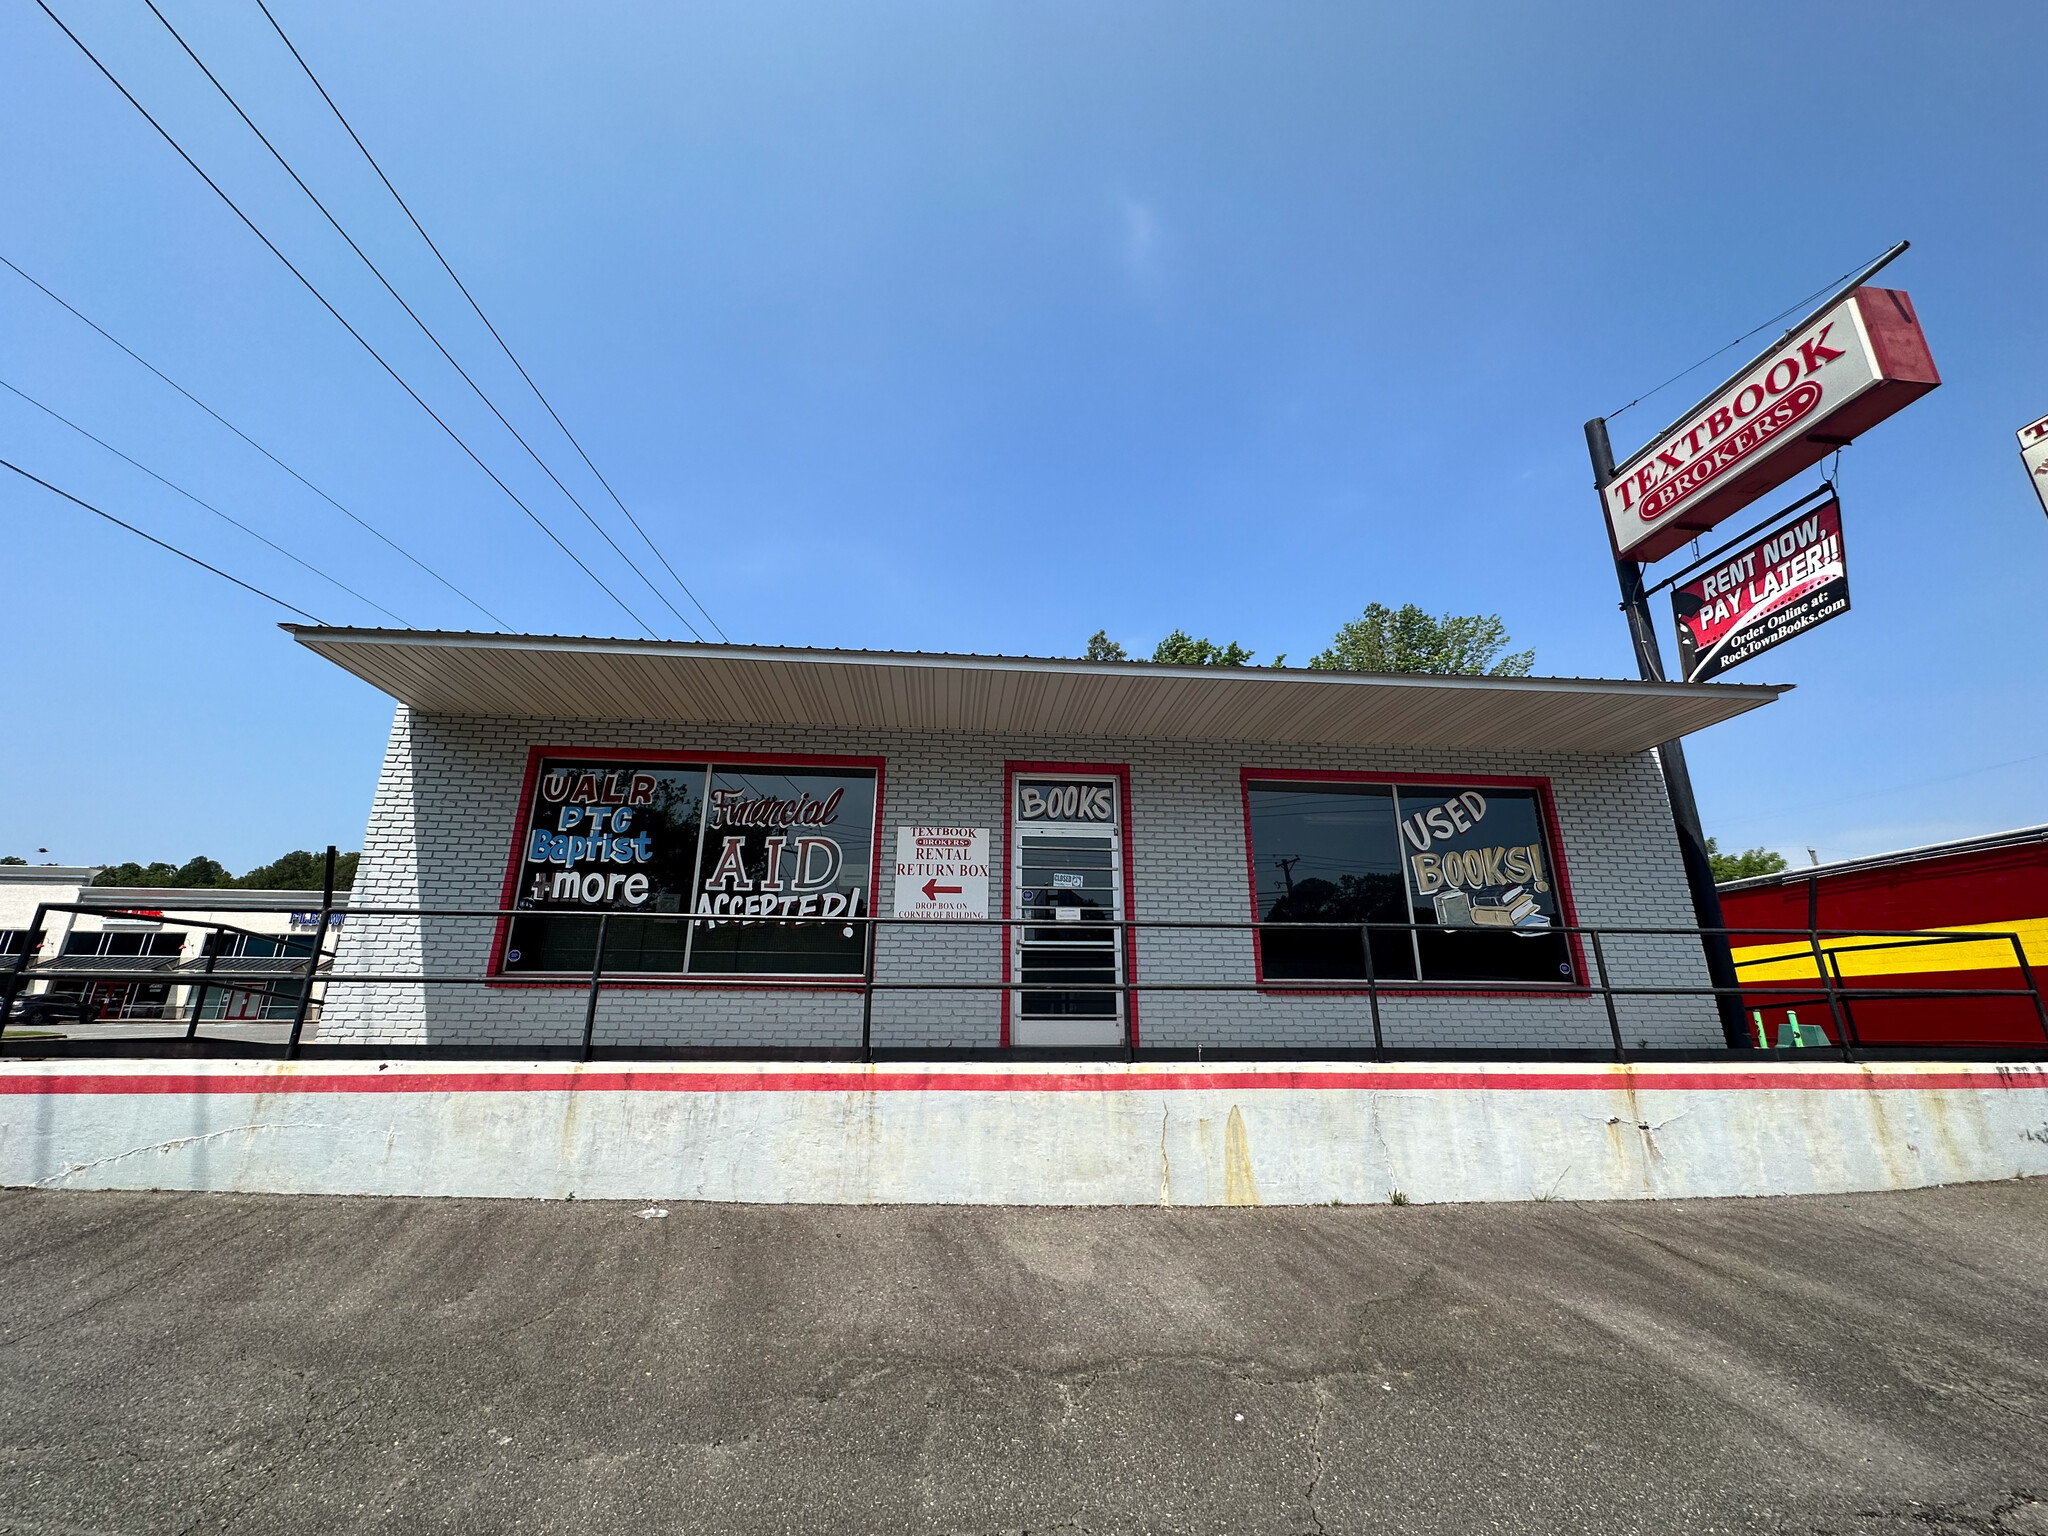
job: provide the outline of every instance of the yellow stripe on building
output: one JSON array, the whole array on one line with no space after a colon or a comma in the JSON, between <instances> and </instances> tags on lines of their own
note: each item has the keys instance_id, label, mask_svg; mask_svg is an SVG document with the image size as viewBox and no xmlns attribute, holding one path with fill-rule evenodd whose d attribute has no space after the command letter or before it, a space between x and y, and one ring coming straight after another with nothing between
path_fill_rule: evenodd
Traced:
<instances>
[{"instance_id":1,"label":"yellow stripe on building","mask_svg":"<svg viewBox=\"0 0 2048 1536\"><path fill-rule=\"evenodd\" d=\"M1933 940L1912 943L1879 935L1822 938L1821 949L1835 955L1844 978L2015 968L2017 963L2013 944L2002 935L2018 935L2030 966L2048 966L2048 917L1959 926L1942 932L1999 934L1983 941ZM1734 946L1733 954L1744 981L1816 981L1817 971L1808 940Z\"/></svg>"}]
</instances>

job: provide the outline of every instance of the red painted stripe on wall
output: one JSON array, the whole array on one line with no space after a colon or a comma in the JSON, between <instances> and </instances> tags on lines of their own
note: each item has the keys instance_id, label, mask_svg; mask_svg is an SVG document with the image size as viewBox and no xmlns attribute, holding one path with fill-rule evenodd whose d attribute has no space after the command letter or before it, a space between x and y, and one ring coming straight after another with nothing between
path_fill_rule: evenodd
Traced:
<instances>
[{"instance_id":1,"label":"red painted stripe on wall","mask_svg":"<svg viewBox=\"0 0 2048 1536\"><path fill-rule=\"evenodd\" d=\"M1758 1070L1719 1073L1688 1071L1493 1073L1465 1071L1308 1071L1117 1074L1058 1073L786 1072L729 1073L652 1071L341 1074L0 1074L0 1095L53 1095L376 1093L582 1092L752 1093L821 1092L1117 1093L1215 1091L1487 1091L1494 1092L1656 1090L1679 1091L1914 1091L1932 1089L2048 1089L2048 1070L2025 1067L2004 1070L1866 1072Z\"/></svg>"}]
</instances>

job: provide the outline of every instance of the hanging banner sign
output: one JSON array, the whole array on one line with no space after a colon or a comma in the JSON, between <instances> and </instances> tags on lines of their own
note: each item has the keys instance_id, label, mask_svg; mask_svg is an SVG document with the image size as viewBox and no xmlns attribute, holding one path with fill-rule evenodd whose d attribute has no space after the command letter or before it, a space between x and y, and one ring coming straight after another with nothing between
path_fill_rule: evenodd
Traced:
<instances>
[{"instance_id":1,"label":"hanging banner sign","mask_svg":"<svg viewBox=\"0 0 2048 1536\"><path fill-rule=\"evenodd\" d=\"M1684 681L1706 681L1850 610L1839 500L1832 498L1690 582L1673 589L1672 596Z\"/></svg>"},{"instance_id":2,"label":"hanging banner sign","mask_svg":"<svg viewBox=\"0 0 2048 1536\"><path fill-rule=\"evenodd\" d=\"M2023 462L2043 506L2044 512L2048 512L2048 416L2019 430Z\"/></svg>"},{"instance_id":3,"label":"hanging banner sign","mask_svg":"<svg viewBox=\"0 0 2048 1536\"><path fill-rule=\"evenodd\" d=\"M1603 489L1616 554L1644 565L1661 558L1721 522L1938 385L1940 380L1908 296L1902 291L1865 287L1856 290L1803 327L1621 466Z\"/></svg>"},{"instance_id":4,"label":"hanging banner sign","mask_svg":"<svg viewBox=\"0 0 2048 1536\"><path fill-rule=\"evenodd\" d=\"M900 826L897 835L893 916L932 919L986 919L988 915L989 857L989 828Z\"/></svg>"}]
</instances>

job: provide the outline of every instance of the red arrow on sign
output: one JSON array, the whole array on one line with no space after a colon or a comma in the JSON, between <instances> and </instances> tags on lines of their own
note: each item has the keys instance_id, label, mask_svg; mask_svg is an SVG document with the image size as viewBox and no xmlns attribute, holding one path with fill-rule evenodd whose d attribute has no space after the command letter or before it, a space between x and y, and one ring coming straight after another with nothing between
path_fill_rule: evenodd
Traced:
<instances>
[{"instance_id":1,"label":"red arrow on sign","mask_svg":"<svg viewBox=\"0 0 2048 1536\"><path fill-rule=\"evenodd\" d=\"M928 901L933 900L940 894L963 894L963 888L957 887L939 886L935 878L927 881L922 890Z\"/></svg>"}]
</instances>

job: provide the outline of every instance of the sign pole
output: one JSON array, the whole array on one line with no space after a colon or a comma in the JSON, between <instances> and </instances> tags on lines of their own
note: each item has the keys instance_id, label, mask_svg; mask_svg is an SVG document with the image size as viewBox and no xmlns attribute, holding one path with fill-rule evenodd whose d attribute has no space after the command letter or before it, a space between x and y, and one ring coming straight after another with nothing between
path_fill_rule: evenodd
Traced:
<instances>
[{"instance_id":1,"label":"sign pole","mask_svg":"<svg viewBox=\"0 0 2048 1536\"><path fill-rule=\"evenodd\" d=\"M1722 930L1725 924L1681 742L1674 738L1657 748L1696 920L1701 930ZM1652 622L1640 564L1618 555L1614 565L1641 677L1648 681L1665 682L1659 644ZM1597 489L1601 493L1603 522L1607 522L1606 489L1615 472L1605 417L1588 420L1585 429ZM1710 982L1717 988L1732 989L1740 985L1727 933L1712 931L1701 934ZM1750 1040L1740 995L1729 989L1716 994L1716 1005L1729 1049L1748 1049Z\"/></svg>"}]
</instances>

